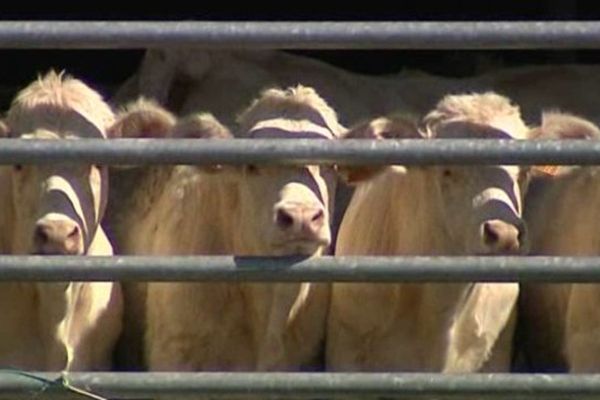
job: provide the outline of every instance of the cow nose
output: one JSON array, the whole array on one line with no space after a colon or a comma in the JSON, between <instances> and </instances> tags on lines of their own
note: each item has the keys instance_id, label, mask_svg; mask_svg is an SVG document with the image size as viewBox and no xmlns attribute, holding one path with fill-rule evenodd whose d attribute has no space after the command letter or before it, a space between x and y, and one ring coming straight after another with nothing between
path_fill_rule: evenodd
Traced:
<instances>
[{"instance_id":1,"label":"cow nose","mask_svg":"<svg viewBox=\"0 0 600 400\"><path fill-rule=\"evenodd\" d=\"M521 228L501 220L491 220L483 223L481 229L483 243L489 253L517 253L523 245L524 228Z\"/></svg>"},{"instance_id":2,"label":"cow nose","mask_svg":"<svg viewBox=\"0 0 600 400\"><path fill-rule=\"evenodd\" d=\"M282 204L275 207L275 223L280 230L292 233L306 235L310 237L317 236L325 223L325 214L322 206L309 206L297 204Z\"/></svg>"},{"instance_id":3,"label":"cow nose","mask_svg":"<svg viewBox=\"0 0 600 400\"><path fill-rule=\"evenodd\" d=\"M55 220L47 221L41 220L36 225L34 235L34 245L37 253L44 254L75 255L79 253L81 240L81 232L79 227L75 222L68 220Z\"/></svg>"}]
</instances>

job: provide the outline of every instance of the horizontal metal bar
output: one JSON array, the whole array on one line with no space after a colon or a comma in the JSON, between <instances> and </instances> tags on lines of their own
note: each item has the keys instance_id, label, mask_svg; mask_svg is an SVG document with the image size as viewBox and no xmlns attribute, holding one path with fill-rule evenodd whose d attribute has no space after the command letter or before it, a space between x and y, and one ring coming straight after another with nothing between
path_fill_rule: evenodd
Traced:
<instances>
[{"instance_id":1,"label":"horizontal metal bar","mask_svg":"<svg viewBox=\"0 0 600 400\"><path fill-rule=\"evenodd\" d=\"M0 48L141 48L163 46L184 46L245 48L346 49L575 49L600 48L600 23L595 21L465 22L377 22L373 21L351 22L292 22L288 21L270 22L259 22L155 21L151 22L129 21L1 21L0 26Z\"/></svg>"},{"instance_id":2,"label":"horizontal metal bar","mask_svg":"<svg viewBox=\"0 0 600 400\"><path fill-rule=\"evenodd\" d=\"M447 375L427 373L412 373L408 374L394 373L71 373L66 376L70 385L110 399L142 399L223 397L246 398L250 396L273 398L358 398L465 399L477 398L494 399L597 399L600 395L600 375L516 374L493 374ZM9 372L0 374L0 399L31 399L43 392L43 399L85 399L61 387L59 374L44 373L36 374L37 379Z\"/></svg>"},{"instance_id":3,"label":"horizontal metal bar","mask_svg":"<svg viewBox=\"0 0 600 400\"><path fill-rule=\"evenodd\" d=\"M125 256L103 257L63 256L23 256L1 255L0 260L0 281L106 281L110 280L131 281L137 280L152 281L279 281L283 282L302 281L346 281L387 282L398 281L421 282L461 282L478 281L501 282L524 281L549 282L600 282L600 257L572 257L520 256L499 257L472 256L462 257L445 256L439 257L330 257L304 259L297 257L264 258L260 257L202 256Z\"/></svg>"},{"instance_id":4,"label":"horizontal metal bar","mask_svg":"<svg viewBox=\"0 0 600 400\"><path fill-rule=\"evenodd\" d=\"M350 140L330 141L303 139L270 140L266 139L205 140L197 139L120 139L110 140L94 139L62 141L38 140L0 139L0 164L42 164L60 162L84 161L109 164L213 164L218 163L236 165L251 163L295 165L302 164L338 164L342 165L389 164L419 165L434 164L440 165L513 164L578 164L583 165L600 164L600 141L566 140L562 141L484 140L450 139L424 140Z\"/></svg>"}]
</instances>

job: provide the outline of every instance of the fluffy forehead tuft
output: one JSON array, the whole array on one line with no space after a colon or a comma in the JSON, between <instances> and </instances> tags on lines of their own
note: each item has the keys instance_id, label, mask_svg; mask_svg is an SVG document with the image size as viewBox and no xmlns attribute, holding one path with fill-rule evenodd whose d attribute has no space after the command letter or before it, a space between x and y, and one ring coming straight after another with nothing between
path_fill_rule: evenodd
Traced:
<instances>
[{"instance_id":1,"label":"fluffy forehead tuft","mask_svg":"<svg viewBox=\"0 0 600 400\"><path fill-rule=\"evenodd\" d=\"M283 89L273 88L265 90L261 94L238 118L238 122L243 133L250 130L255 124L263 120L282 118L282 119L299 120L308 120L331 131L334 136L339 136L346 130L343 126L339 124L336 113L318 93L313 88L300 85Z\"/></svg>"},{"instance_id":2,"label":"fluffy forehead tuft","mask_svg":"<svg viewBox=\"0 0 600 400\"><path fill-rule=\"evenodd\" d=\"M441 125L453 122L468 122L477 124L486 125L505 131L515 138L525 138L528 129L521 118L520 109L515 105L506 97L493 92L486 92L482 93L478 93L451 95L447 95L437 104L436 108L432 111L424 118L424 122L429 131L435 132L436 128Z\"/></svg>"},{"instance_id":3,"label":"fluffy forehead tuft","mask_svg":"<svg viewBox=\"0 0 600 400\"><path fill-rule=\"evenodd\" d=\"M75 114L93 125L104 135L108 126L113 122L114 116L110 108L99 94L81 81L64 74L51 71L44 76L40 77L18 93L12 103L7 115L7 122L11 129L19 133L25 133L40 128L59 131L68 130L76 130L81 127L81 120L76 122Z\"/></svg>"},{"instance_id":4,"label":"fluffy forehead tuft","mask_svg":"<svg viewBox=\"0 0 600 400\"><path fill-rule=\"evenodd\" d=\"M173 125L175 122L175 117L168 111L158 104L155 100L151 99L142 96L134 101L128 103L120 110L119 114L125 114L134 112L145 113L158 113L164 116L164 118L170 119Z\"/></svg>"},{"instance_id":5,"label":"fluffy forehead tuft","mask_svg":"<svg viewBox=\"0 0 600 400\"><path fill-rule=\"evenodd\" d=\"M223 125L210 113L196 113L198 114L193 114L179 120L176 125L174 135L178 137L197 138L228 139L232 137L228 129Z\"/></svg>"},{"instance_id":6,"label":"fluffy forehead tuft","mask_svg":"<svg viewBox=\"0 0 600 400\"><path fill-rule=\"evenodd\" d=\"M116 117L117 121L110 129L111 136L118 137L136 138L143 137L166 137L170 135L173 128L176 123L176 117L171 113L153 100L141 97L136 100L125 105L118 113Z\"/></svg>"}]
</instances>

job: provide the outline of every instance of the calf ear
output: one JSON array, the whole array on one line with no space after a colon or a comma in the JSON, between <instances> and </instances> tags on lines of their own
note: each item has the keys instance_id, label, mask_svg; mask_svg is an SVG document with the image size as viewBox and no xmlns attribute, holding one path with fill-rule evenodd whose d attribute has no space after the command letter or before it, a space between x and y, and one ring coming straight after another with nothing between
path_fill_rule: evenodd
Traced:
<instances>
[{"instance_id":1,"label":"calf ear","mask_svg":"<svg viewBox=\"0 0 600 400\"><path fill-rule=\"evenodd\" d=\"M342 140L351 139L369 139L376 140L399 139L421 139L422 137L418 129L417 122L414 118L406 116L395 116L390 118L378 118L369 122L361 124L349 130L342 138ZM357 184L373 178L380 173L387 170L402 173L406 173L406 168L399 165L391 166L339 166L337 170L347 184Z\"/></svg>"},{"instance_id":2,"label":"calf ear","mask_svg":"<svg viewBox=\"0 0 600 400\"><path fill-rule=\"evenodd\" d=\"M541 126L533 128L529 132L528 137L533 140L600 140L600 129L590 121L580 117L566 113L552 111L543 113ZM536 177L555 178L567 175L577 169L577 166L545 165L537 165L531 167L531 173L532 177Z\"/></svg>"},{"instance_id":3,"label":"calf ear","mask_svg":"<svg viewBox=\"0 0 600 400\"><path fill-rule=\"evenodd\" d=\"M558 179L569 175L580 169L581 167L577 165L534 165L529 168L529 178Z\"/></svg>"},{"instance_id":4,"label":"calf ear","mask_svg":"<svg viewBox=\"0 0 600 400\"><path fill-rule=\"evenodd\" d=\"M175 118L171 113L152 101L144 98L141 98L136 101L127 105L123 111L118 114L113 124L108 130L108 136L112 138L165 138L171 135L176 122Z\"/></svg>"},{"instance_id":5,"label":"calf ear","mask_svg":"<svg viewBox=\"0 0 600 400\"><path fill-rule=\"evenodd\" d=\"M563 176L574 169L572 166L548 165L534 165L536 166L531 166L530 170L530 176L538 178L540 177L545 178L555 178L561 176Z\"/></svg>"},{"instance_id":6,"label":"calf ear","mask_svg":"<svg viewBox=\"0 0 600 400\"><path fill-rule=\"evenodd\" d=\"M530 130L528 136L531 139L548 139L571 140L575 139L592 140L600 140L600 130L595 124L588 120L571 114L553 111L545 111L542 116L542 124Z\"/></svg>"},{"instance_id":7,"label":"calf ear","mask_svg":"<svg viewBox=\"0 0 600 400\"><path fill-rule=\"evenodd\" d=\"M173 135L174 138L192 139L232 139L233 137L228 128L219 122L213 115L206 113L200 113L187 116L179 121L174 128ZM198 166L201 171L208 172L221 172L224 168L222 165Z\"/></svg>"},{"instance_id":8,"label":"calf ear","mask_svg":"<svg viewBox=\"0 0 600 400\"><path fill-rule=\"evenodd\" d=\"M204 113L200 113L187 116L179 121L176 125L173 132L173 137L182 138L215 139L229 139L233 137L228 128L221 124L212 114Z\"/></svg>"}]
</instances>

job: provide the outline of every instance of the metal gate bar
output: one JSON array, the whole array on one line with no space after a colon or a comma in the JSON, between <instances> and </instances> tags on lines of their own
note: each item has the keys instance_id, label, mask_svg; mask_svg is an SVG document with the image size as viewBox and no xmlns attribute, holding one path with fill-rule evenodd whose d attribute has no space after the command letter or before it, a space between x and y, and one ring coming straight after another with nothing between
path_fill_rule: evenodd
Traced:
<instances>
[{"instance_id":1,"label":"metal gate bar","mask_svg":"<svg viewBox=\"0 0 600 400\"><path fill-rule=\"evenodd\" d=\"M270 373L266 374L248 373L71 373L63 375L48 373L34 374L42 380L11 373L1 373L0 378L0 399L31 399L43 393L43 399L71 399L86 400L84 396L74 394L62 385L64 378L72 386L111 399L136 399L211 398L317 398L334 399L338 398L459 399L485 398L490 399L556 399L575 398L579 400L596 399L600 396L600 375L494 374L447 375L428 373Z\"/></svg>"},{"instance_id":2,"label":"metal gate bar","mask_svg":"<svg viewBox=\"0 0 600 400\"><path fill-rule=\"evenodd\" d=\"M600 282L600 257L493 256L391 257L322 257L304 260L298 257L175 256L24 256L0 255L0 281L108 281L112 280L127 281L262 281L281 282L314 281L339 281L388 282L399 281L422 282L461 282L480 281L503 282L517 281L554 282Z\"/></svg>"},{"instance_id":3,"label":"metal gate bar","mask_svg":"<svg viewBox=\"0 0 600 400\"><path fill-rule=\"evenodd\" d=\"M530 164L595 165L600 163L600 141L586 140L548 140L540 141L480 139L394 140L348 140L332 141L301 139L270 140L266 139L207 140L197 139L119 139L111 140L95 139L59 141L44 140L0 139L0 164L26 163L31 164L43 164L61 162L89 162L105 164L226 164L237 165L251 163L286 165L319 164L361 165L381 165L392 164L415 165L435 165L518 164L525 165Z\"/></svg>"},{"instance_id":4,"label":"metal gate bar","mask_svg":"<svg viewBox=\"0 0 600 400\"><path fill-rule=\"evenodd\" d=\"M116 48L142 48L162 46L196 46L208 48L237 48L338 49L571 49L587 49L600 48L600 23L588 21L472 22L325 22L246 22L166 21L160 22L116 21L1 21L0 26L0 48L61 48L65 49Z\"/></svg>"}]
</instances>

